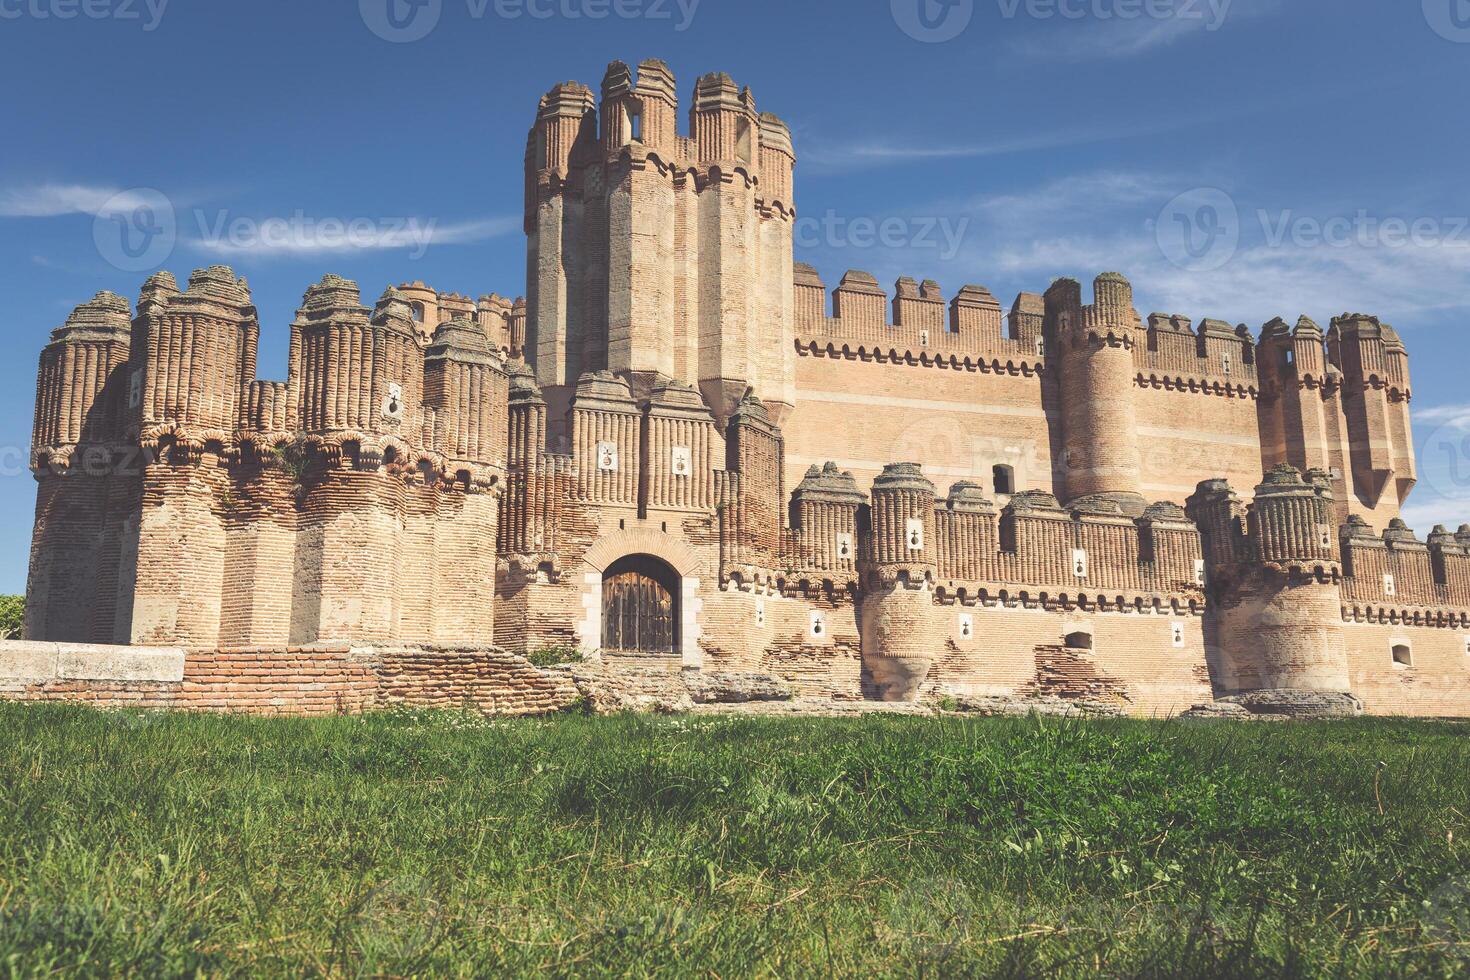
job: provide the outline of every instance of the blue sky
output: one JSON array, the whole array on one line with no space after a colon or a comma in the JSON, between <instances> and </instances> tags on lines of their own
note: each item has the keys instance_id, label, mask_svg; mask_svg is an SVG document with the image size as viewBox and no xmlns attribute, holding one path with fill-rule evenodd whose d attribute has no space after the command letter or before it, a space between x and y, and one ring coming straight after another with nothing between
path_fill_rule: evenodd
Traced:
<instances>
[{"instance_id":1,"label":"blue sky","mask_svg":"<svg viewBox=\"0 0 1470 980\"><path fill-rule=\"evenodd\" d=\"M467 294L524 292L521 165L525 137L539 94L565 78L596 86L608 60L666 59L686 103L698 74L723 69L792 126L797 152L798 254L834 285L845 268L937 279L949 294L968 281L988 285L1006 306L1019 290L1041 290L1053 277L1120 269L1134 281L1140 308L1261 325L1271 316L1329 318L1347 310L1375 313L1399 327L1410 347L1423 474L1407 516L1422 535L1433 523L1470 520L1470 394L1464 390L1465 326L1470 304L1470 199L1464 174L1470 147L1470 0L390 0L155 0L0 0L0 74L6 93L0 172L0 253L9 355L0 364L0 592L23 590L35 485L25 470L38 350L71 307L105 288L130 296L157 264L184 278L190 269L223 260L249 278L263 319L262 376L284 378L287 325L305 287L328 271L358 279L370 301L388 284L418 279ZM161 201L175 216L172 245L134 261L107 239L111 218L140 202Z\"/></svg>"}]
</instances>

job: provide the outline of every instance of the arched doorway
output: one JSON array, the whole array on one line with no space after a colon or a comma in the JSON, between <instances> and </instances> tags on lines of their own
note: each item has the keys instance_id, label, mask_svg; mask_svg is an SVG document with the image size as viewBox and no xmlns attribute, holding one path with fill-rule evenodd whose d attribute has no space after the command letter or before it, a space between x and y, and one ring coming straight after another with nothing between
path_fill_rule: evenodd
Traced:
<instances>
[{"instance_id":1,"label":"arched doorway","mask_svg":"<svg viewBox=\"0 0 1470 980\"><path fill-rule=\"evenodd\" d=\"M680 651L680 577L667 563L648 555L630 555L614 562L604 570L602 586L602 649L606 652L651 655L677 655Z\"/></svg>"}]
</instances>

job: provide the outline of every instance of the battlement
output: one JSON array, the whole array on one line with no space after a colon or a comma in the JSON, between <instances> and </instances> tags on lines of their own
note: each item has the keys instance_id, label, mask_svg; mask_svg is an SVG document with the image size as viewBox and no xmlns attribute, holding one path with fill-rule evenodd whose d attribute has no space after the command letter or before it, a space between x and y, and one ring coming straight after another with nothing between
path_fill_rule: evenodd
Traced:
<instances>
[{"instance_id":1,"label":"battlement","mask_svg":"<svg viewBox=\"0 0 1470 980\"><path fill-rule=\"evenodd\" d=\"M1198 532L1180 507L1165 503L1150 505L1140 517L1128 517L1119 506L1096 501L1081 509L1068 510L1046 491L1021 491L999 510L976 483L959 480L941 499L915 463L890 464L874 484L870 497L860 492L853 476L830 463L811 467L793 495L793 521L797 551L791 562L801 576L851 583L866 568L880 580L927 581L954 595L1025 596L1040 602L1063 601L1132 607L1145 596L1172 597L1187 605L1202 606L1199 566L1202 556Z\"/></svg>"},{"instance_id":2,"label":"battlement","mask_svg":"<svg viewBox=\"0 0 1470 980\"><path fill-rule=\"evenodd\" d=\"M946 303L938 284L930 279L919 283L908 277L899 279L890 298L870 273L850 269L831 293L831 312L828 316L826 286L811 265L795 265L794 331L798 348L813 351L844 349L860 356L900 359L913 358L941 359L951 357L1002 361L1029 372L1041 371L1045 359L1040 344L1040 324L1030 315L1027 293L1017 298L1008 322L999 303L984 285L965 285Z\"/></svg>"},{"instance_id":3,"label":"battlement","mask_svg":"<svg viewBox=\"0 0 1470 980\"><path fill-rule=\"evenodd\" d=\"M576 82L561 83L542 96L528 141L527 158L528 212L539 197L582 185L577 172L594 165L621 161L640 168L651 164L679 180L689 171L704 179L725 179L738 172L763 185L762 196L768 205L789 213L795 156L789 127L775 114L757 112L754 95L722 72L703 75L695 83L687 134L680 134L677 126L678 100L676 82L666 63L648 58L634 69L619 60L608 65L597 98L589 87Z\"/></svg>"},{"instance_id":4,"label":"battlement","mask_svg":"<svg viewBox=\"0 0 1470 980\"><path fill-rule=\"evenodd\" d=\"M523 357L526 329L526 302L523 296L512 300L493 293L480 296L478 300L456 293L441 293L419 281L399 285L394 291L395 296L408 304L411 317L422 339L429 340L440 324L461 317L469 319L486 331L492 343L509 357Z\"/></svg>"}]
</instances>

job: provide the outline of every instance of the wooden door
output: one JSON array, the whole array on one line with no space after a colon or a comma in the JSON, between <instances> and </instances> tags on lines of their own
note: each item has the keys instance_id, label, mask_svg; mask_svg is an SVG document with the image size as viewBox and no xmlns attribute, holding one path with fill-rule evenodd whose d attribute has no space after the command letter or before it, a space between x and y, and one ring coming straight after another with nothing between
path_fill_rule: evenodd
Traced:
<instances>
[{"instance_id":1,"label":"wooden door","mask_svg":"<svg viewBox=\"0 0 1470 980\"><path fill-rule=\"evenodd\" d=\"M631 568L608 575L603 582L603 649L607 651L652 654L676 654L676 605L672 592L646 569Z\"/></svg>"}]
</instances>

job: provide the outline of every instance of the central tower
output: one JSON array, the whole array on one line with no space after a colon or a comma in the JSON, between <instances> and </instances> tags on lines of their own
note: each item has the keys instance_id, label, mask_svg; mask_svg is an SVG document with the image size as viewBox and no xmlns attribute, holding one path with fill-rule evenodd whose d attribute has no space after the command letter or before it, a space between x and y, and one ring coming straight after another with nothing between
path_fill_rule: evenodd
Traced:
<instances>
[{"instance_id":1,"label":"central tower","mask_svg":"<svg viewBox=\"0 0 1470 980\"><path fill-rule=\"evenodd\" d=\"M795 160L789 130L776 116L757 113L753 96L723 74L707 75L697 81L687 137L678 134L676 82L664 62L649 59L634 72L621 62L612 63L603 79L600 104L589 88L574 82L559 84L543 97L528 141L525 225L528 242L528 359L548 402L552 443L579 376L604 369L627 379L637 400L648 398L661 375L699 388L722 427L749 388L769 406L778 424L794 402L792 187Z\"/></svg>"}]
</instances>

